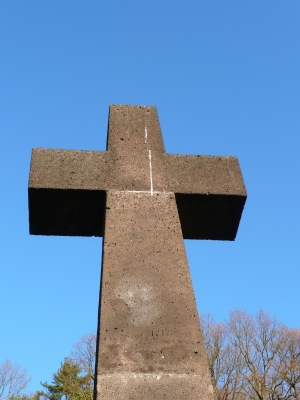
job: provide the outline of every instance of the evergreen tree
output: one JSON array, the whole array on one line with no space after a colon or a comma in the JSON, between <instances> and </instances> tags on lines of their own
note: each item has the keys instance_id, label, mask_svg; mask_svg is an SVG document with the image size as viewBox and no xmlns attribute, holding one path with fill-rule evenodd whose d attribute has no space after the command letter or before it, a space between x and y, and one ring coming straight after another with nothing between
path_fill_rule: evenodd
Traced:
<instances>
[{"instance_id":1,"label":"evergreen tree","mask_svg":"<svg viewBox=\"0 0 300 400\"><path fill-rule=\"evenodd\" d=\"M40 398L52 400L59 400L63 399L68 400L92 400L93 394L93 382L89 373L85 374L82 374L80 366L70 359L66 358L59 369L58 372L53 374L53 379L51 384L46 383L42 383L42 385L47 391L40 393Z\"/></svg>"}]
</instances>

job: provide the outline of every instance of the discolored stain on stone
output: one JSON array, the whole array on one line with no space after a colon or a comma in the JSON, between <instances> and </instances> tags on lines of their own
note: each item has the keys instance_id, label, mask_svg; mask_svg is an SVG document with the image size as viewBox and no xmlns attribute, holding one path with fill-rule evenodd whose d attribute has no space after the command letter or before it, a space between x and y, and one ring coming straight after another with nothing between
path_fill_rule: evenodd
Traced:
<instances>
[{"instance_id":1,"label":"discolored stain on stone","mask_svg":"<svg viewBox=\"0 0 300 400\"><path fill-rule=\"evenodd\" d=\"M204 239L234 240L246 198L246 190L236 157L191 156L166 154L155 107L112 105L110 109L106 152L33 149L29 183L29 218L31 234L82 236L103 236L102 274L99 307L95 394L96 400L121 399L176 399L189 400L214 399L183 239Z\"/></svg>"}]
</instances>

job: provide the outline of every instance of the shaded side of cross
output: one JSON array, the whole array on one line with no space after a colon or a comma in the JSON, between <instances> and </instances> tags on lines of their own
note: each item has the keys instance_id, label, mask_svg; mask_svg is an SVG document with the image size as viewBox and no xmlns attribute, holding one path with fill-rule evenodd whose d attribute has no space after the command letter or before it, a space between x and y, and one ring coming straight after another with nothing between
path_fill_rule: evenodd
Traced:
<instances>
[{"instance_id":1,"label":"shaded side of cross","mask_svg":"<svg viewBox=\"0 0 300 400\"><path fill-rule=\"evenodd\" d=\"M106 152L34 149L32 153L29 186L29 218L31 235L104 236L99 309L95 399L195 399L195 393L201 391L203 399L213 399L212 391L191 281L182 238L195 239L234 240L246 198L246 192L237 157L191 156L166 154L155 107L110 105L107 147Z\"/></svg>"}]
</instances>

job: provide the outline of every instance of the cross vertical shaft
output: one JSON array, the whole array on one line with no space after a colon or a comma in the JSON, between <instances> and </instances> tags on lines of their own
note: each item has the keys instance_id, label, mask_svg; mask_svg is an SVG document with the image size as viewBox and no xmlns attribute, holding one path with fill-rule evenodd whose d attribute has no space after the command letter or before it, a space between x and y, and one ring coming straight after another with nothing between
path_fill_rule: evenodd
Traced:
<instances>
[{"instance_id":1,"label":"cross vertical shaft","mask_svg":"<svg viewBox=\"0 0 300 400\"><path fill-rule=\"evenodd\" d=\"M99 305L96 393L95 398L99 400L116 399L154 399L173 398L175 392L177 397L188 400L195 397L195 386L207 399L212 396L212 392L191 281L182 236L179 218L174 193L167 191L165 167L163 158L165 151L157 119L153 118L149 108L140 107L139 112L134 108L117 107L111 110L109 129L108 148L114 155L116 169L128 187L124 190L107 190L102 266L101 295Z\"/></svg>"},{"instance_id":2,"label":"cross vertical shaft","mask_svg":"<svg viewBox=\"0 0 300 400\"><path fill-rule=\"evenodd\" d=\"M212 391L193 292L174 194L158 193L140 193L109 191L107 195L107 206L105 226L100 307L98 356L97 371L97 400L108 399L195 399L201 393L203 399L212 399Z\"/></svg>"}]
</instances>

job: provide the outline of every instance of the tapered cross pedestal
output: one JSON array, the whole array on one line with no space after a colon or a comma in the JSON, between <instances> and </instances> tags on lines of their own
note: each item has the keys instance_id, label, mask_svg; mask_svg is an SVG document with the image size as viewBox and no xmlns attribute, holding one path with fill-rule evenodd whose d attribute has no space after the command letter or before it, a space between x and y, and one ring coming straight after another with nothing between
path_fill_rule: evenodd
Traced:
<instances>
[{"instance_id":1,"label":"tapered cross pedestal","mask_svg":"<svg viewBox=\"0 0 300 400\"><path fill-rule=\"evenodd\" d=\"M99 308L95 395L95 400L135 400L172 399L189 400L214 398L184 246L183 238L198 239L234 240L246 197L246 192L237 159L233 157L190 156L166 154L155 107L114 105L110 107L107 147L106 152L34 149L32 153L29 187L29 207L30 233L39 235L104 236Z\"/></svg>"}]
</instances>

